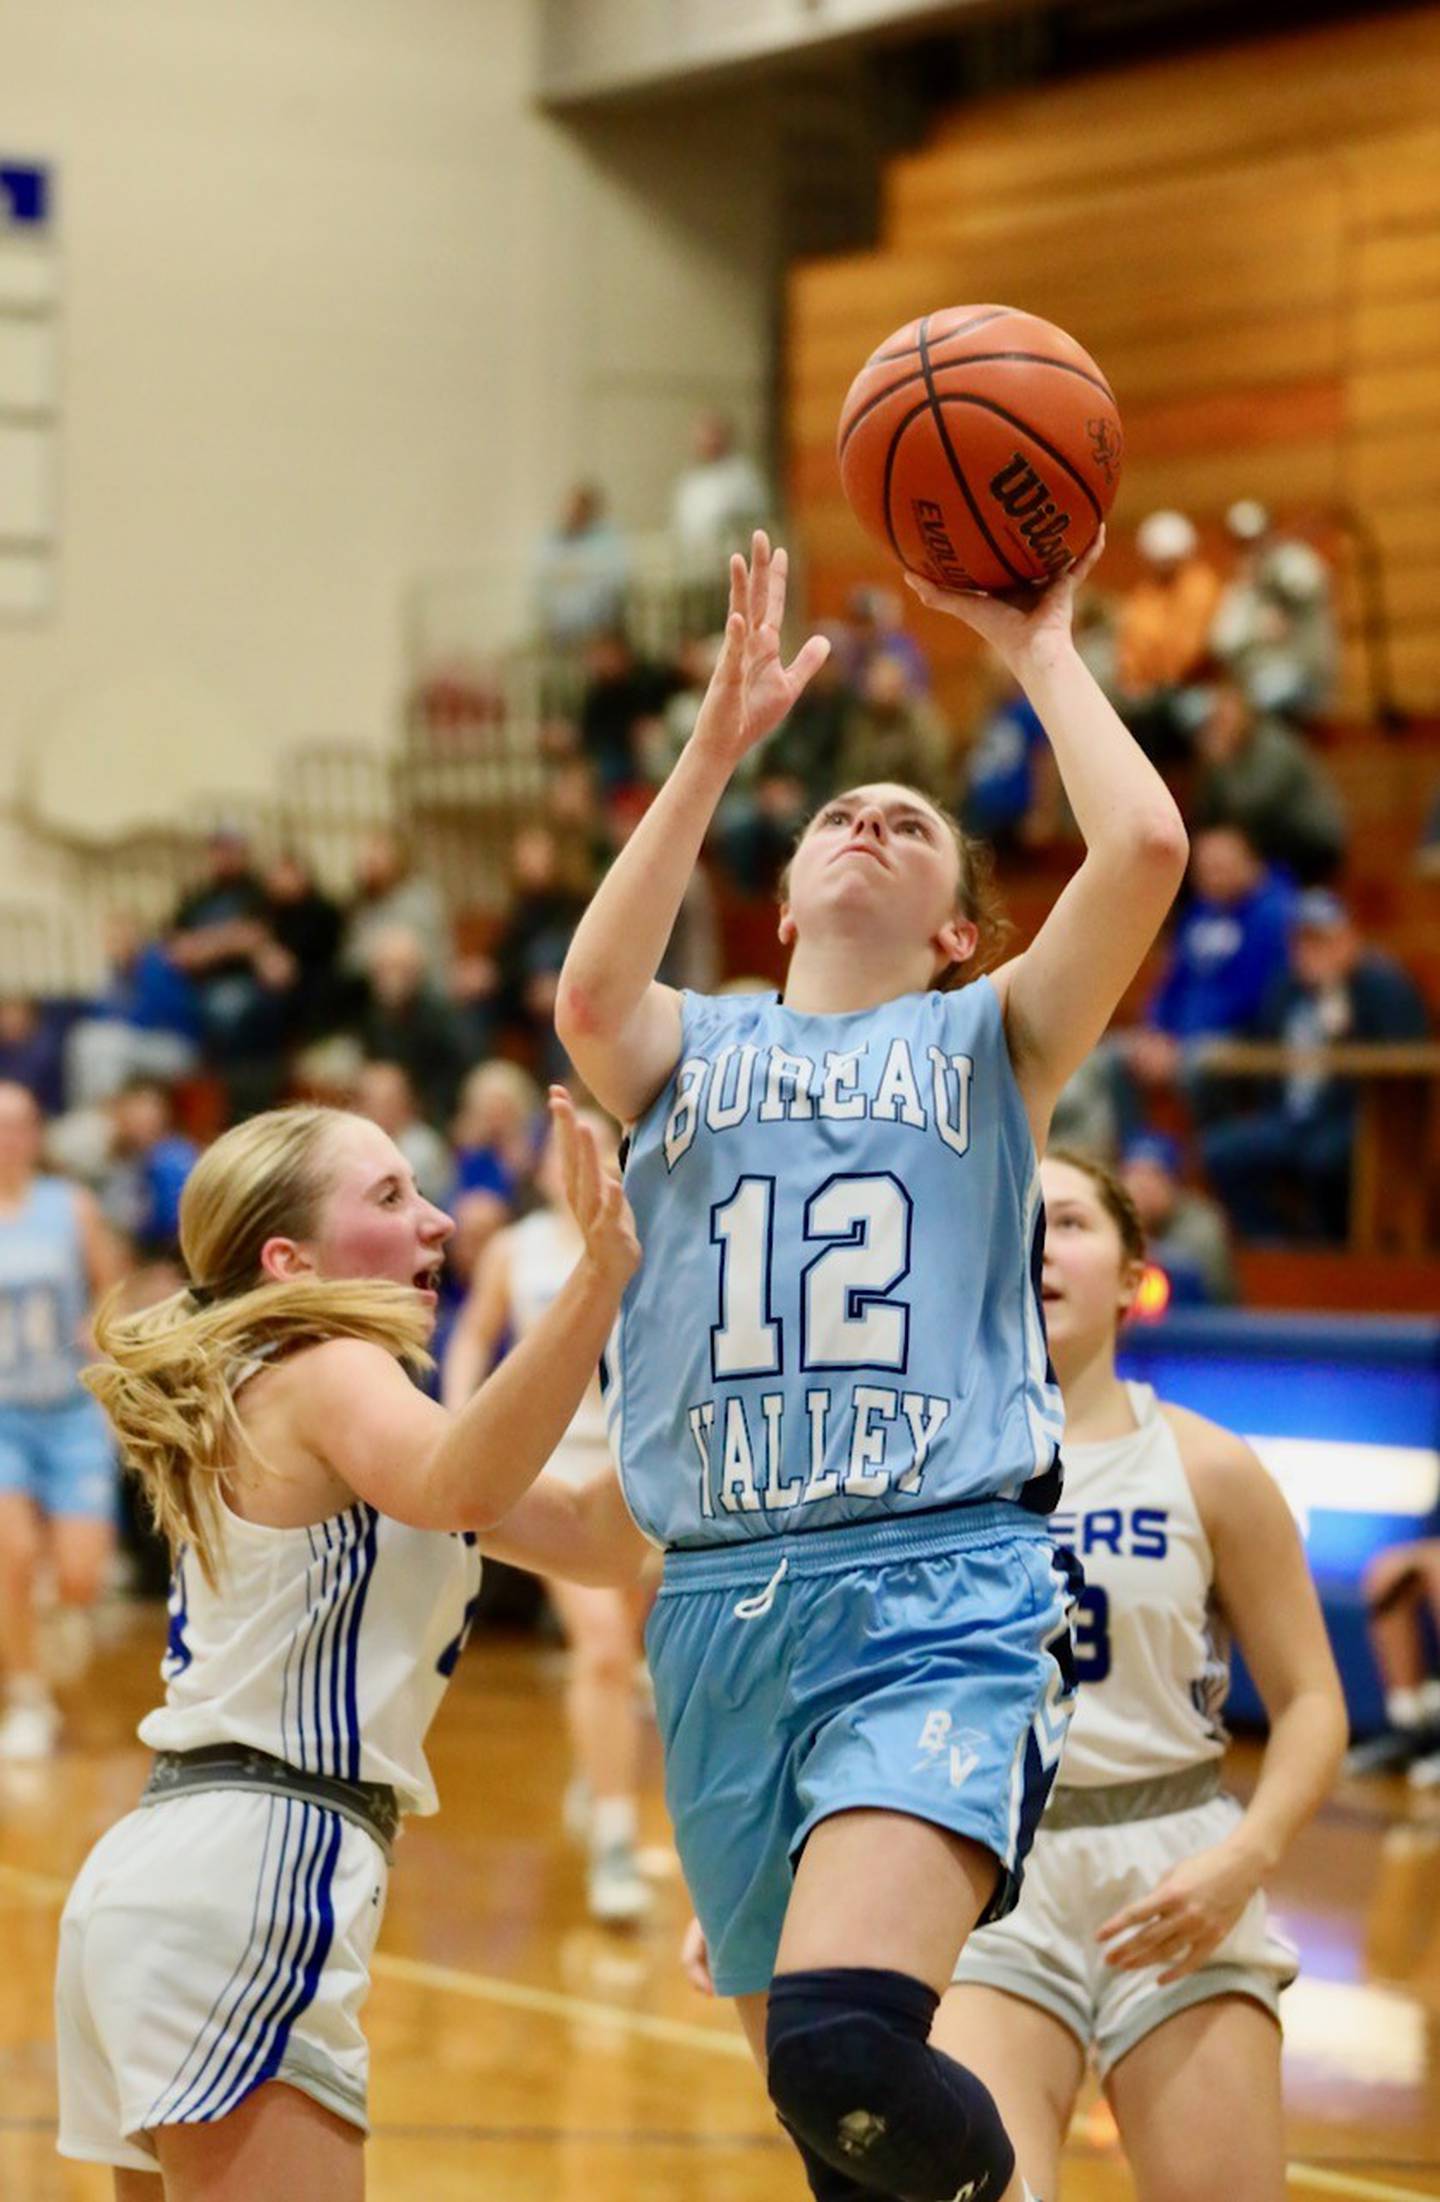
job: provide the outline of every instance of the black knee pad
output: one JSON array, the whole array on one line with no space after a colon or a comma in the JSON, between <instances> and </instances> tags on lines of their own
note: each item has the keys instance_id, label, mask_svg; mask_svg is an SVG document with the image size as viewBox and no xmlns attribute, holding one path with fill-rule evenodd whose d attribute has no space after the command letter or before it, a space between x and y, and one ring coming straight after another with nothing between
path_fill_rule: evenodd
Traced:
<instances>
[{"instance_id":1,"label":"black knee pad","mask_svg":"<svg viewBox=\"0 0 1440 2202\"><path fill-rule=\"evenodd\" d=\"M998 2202L1014 2173L1014 2155L992 2098L975 2075L929 2046L928 2036L939 1999L923 1982L897 1972L864 1968L831 1968L776 1976L771 1986L767 2017L767 2074L771 2101L808 2161L811 2154L870 2192L908 2202Z\"/></svg>"}]
</instances>

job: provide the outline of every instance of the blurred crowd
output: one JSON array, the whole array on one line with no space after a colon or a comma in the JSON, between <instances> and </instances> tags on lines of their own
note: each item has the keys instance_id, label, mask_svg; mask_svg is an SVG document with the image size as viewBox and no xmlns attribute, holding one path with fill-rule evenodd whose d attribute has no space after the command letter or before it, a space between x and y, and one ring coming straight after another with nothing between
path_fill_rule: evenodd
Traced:
<instances>
[{"instance_id":1,"label":"blurred crowd","mask_svg":"<svg viewBox=\"0 0 1440 2202\"><path fill-rule=\"evenodd\" d=\"M691 732L718 647L713 634L656 659L639 650L624 628L629 552L597 489L580 484L536 557L537 610L548 643L583 675L542 728L545 794L512 838L504 899L453 922L423 858L397 831L371 833L341 896L322 887L302 850L260 857L237 827L212 833L198 874L158 929L111 917L103 985L86 1001L0 1000L0 1079L29 1088L47 1119L50 1163L86 1183L139 1264L174 1265L177 1200L197 1144L227 1121L291 1095L357 1107L398 1139L426 1193L458 1214L452 1281L458 1295L489 1232L531 1202L544 1081L568 1073L552 1028L557 976L578 915ZM1190 875L1149 989L1064 1094L1055 1136L1121 1161L1177 1300L1224 1302L1235 1294L1230 1240L1343 1241L1357 1115L1355 1082L1328 1075L1317 1044L1425 1037L1428 1009L1412 977L1364 935L1342 893L1348 820L1310 730L1332 697L1337 651L1330 573L1315 549L1247 502L1230 512L1228 562L1212 562L1183 514L1152 513L1138 530L1131 586L1085 604L1078 631L1091 668L1178 793L1193 836ZM955 729L936 704L925 648L906 624L901 592L867 586L829 627L832 655L791 718L730 789L661 974L675 984L709 991L727 982L727 913L764 910L809 813L835 787L887 777L921 785L999 850L1003 884L1075 859L1075 837L1040 724L1019 692L996 692L974 728ZM714 570L718 546L765 511L766 484L721 417L707 414L677 493L673 527ZM1260 1038L1301 1049L1291 1076L1239 1079L1215 1060L1217 1043Z\"/></svg>"}]
</instances>

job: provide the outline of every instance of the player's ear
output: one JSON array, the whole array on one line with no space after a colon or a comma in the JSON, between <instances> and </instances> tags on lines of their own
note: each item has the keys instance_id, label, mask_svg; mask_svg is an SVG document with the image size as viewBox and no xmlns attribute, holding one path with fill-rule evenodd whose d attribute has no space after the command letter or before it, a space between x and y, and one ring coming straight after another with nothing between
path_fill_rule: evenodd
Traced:
<instances>
[{"instance_id":1,"label":"player's ear","mask_svg":"<svg viewBox=\"0 0 1440 2202\"><path fill-rule=\"evenodd\" d=\"M777 930L781 945L792 946L797 936L796 924L788 902L781 902Z\"/></svg>"},{"instance_id":2,"label":"player's ear","mask_svg":"<svg viewBox=\"0 0 1440 2202\"><path fill-rule=\"evenodd\" d=\"M312 1252L308 1247L287 1238L273 1237L264 1242L259 1259L259 1265L262 1276L267 1279L282 1282L316 1273L316 1263Z\"/></svg>"},{"instance_id":3,"label":"player's ear","mask_svg":"<svg viewBox=\"0 0 1440 2202\"><path fill-rule=\"evenodd\" d=\"M975 922L957 913L945 922L934 937L934 944L938 956L949 964L964 964L972 958L978 945L979 929Z\"/></svg>"}]
</instances>

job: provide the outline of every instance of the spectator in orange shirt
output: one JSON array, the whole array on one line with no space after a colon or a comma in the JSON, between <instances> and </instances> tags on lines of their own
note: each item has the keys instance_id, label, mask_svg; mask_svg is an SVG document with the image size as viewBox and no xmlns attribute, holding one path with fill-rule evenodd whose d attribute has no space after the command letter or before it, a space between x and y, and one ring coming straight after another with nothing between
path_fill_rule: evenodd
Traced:
<instances>
[{"instance_id":1,"label":"spectator in orange shirt","mask_svg":"<svg viewBox=\"0 0 1440 2202\"><path fill-rule=\"evenodd\" d=\"M1220 577L1200 552L1196 531L1187 517L1173 510L1150 513L1137 530L1136 543L1144 571L1120 603L1117 642L1117 706L1146 752L1158 763L1175 762L1189 752L1186 692L1207 658L1211 627L1221 595Z\"/></svg>"}]
</instances>

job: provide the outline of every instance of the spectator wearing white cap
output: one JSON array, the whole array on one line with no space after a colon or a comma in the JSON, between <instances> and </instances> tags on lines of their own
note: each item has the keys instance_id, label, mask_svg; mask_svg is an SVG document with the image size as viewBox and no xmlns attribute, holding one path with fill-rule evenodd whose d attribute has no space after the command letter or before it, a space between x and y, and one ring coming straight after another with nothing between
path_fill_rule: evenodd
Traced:
<instances>
[{"instance_id":1,"label":"spectator wearing white cap","mask_svg":"<svg viewBox=\"0 0 1440 2202\"><path fill-rule=\"evenodd\" d=\"M1212 649L1236 675L1256 709L1305 721L1322 714L1332 698L1338 654L1331 570L1311 543L1277 528L1265 507L1253 498L1233 503L1226 516L1227 531L1240 550L1236 568L1221 597L1212 629Z\"/></svg>"},{"instance_id":2,"label":"spectator wearing white cap","mask_svg":"<svg viewBox=\"0 0 1440 2202\"><path fill-rule=\"evenodd\" d=\"M1159 761L1174 761L1188 750L1185 692L1204 662L1221 591L1219 576L1201 551L1194 524L1179 511L1163 510L1151 513L1140 523L1135 540L1143 571L1122 600L1118 615L1116 657L1117 703L1142 745Z\"/></svg>"}]
</instances>

